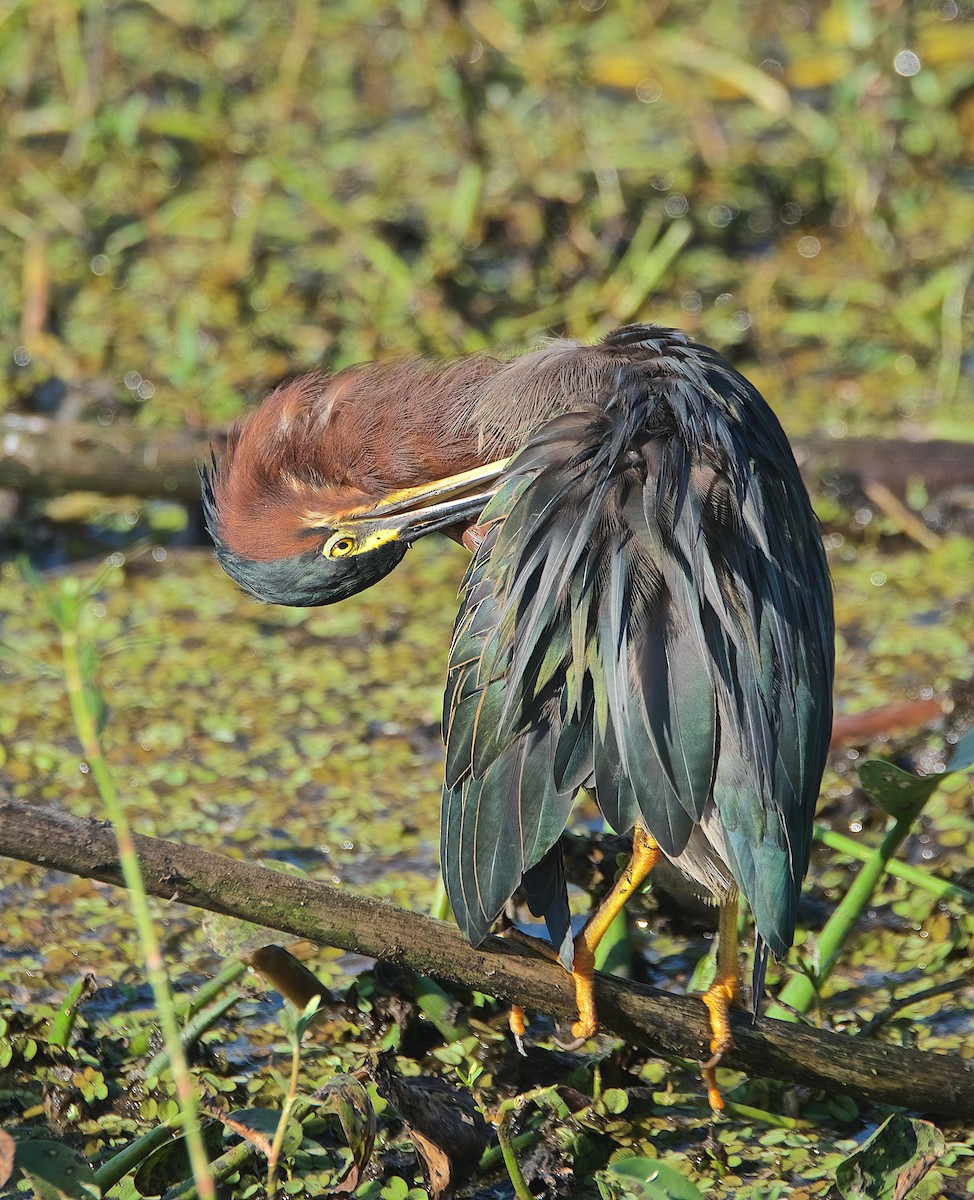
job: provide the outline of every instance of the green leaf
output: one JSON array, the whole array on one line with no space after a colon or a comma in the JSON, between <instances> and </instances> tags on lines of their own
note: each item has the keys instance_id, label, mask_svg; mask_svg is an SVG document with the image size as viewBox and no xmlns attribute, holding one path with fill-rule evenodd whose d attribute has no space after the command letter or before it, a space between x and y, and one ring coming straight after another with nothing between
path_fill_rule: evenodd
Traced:
<instances>
[{"instance_id":1,"label":"green leaf","mask_svg":"<svg viewBox=\"0 0 974 1200\"><path fill-rule=\"evenodd\" d=\"M618 1115L624 1112L628 1106L629 1102L628 1094L624 1090L617 1088L611 1088L602 1093L601 1102L604 1107L606 1112L613 1115Z\"/></svg>"},{"instance_id":2,"label":"green leaf","mask_svg":"<svg viewBox=\"0 0 974 1200\"><path fill-rule=\"evenodd\" d=\"M940 1131L931 1123L896 1114L890 1117L865 1144L843 1161L836 1169L835 1182L843 1200L902 1200L945 1153L945 1140Z\"/></svg>"},{"instance_id":3,"label":"green leaf","mask_svg":"<svg viewBox=\"0 0 974 1200\"><path fill-rule=\"evenodd\" d=\"M614 1163L605 1171L598 1173L597 1181L604 1195L638 1197L647 1200L705 1200L697 1186L674 1168L657 1159L641 1157L634 1157ZM608 1190L607 1194L602 1188L603 1182Z\"/></svg>"},{"instance_id":4,"label":"green leaf","mask_svg":"<svg viewBox=\"0 0 974 1200\"><path fill-rule=\"evenodd\" d=\"M314 995L309 1000L296 1023L296 1036L300 1040L316 1016L322 1000L322 995Z\"/></svg>"},{"instance_id":5,"label":"green leaf","mask_svg":"<svg viewBox=\"0 0 974 1200\"><path fill-rule=\"evenodd\" d=\"M15 1173L19 1168L30 1181L35 1195L43 1200L61 1200L64 1196L74 1200L91 1200L102 1195L95 1181L93 1169L79 1153L67 1145L52 1140L32 1139L17 1142L15 1152Z\"/></svg>"},{"instance_id":6,"label":"green leaf","mask_svg":"<svg viewBox=\"0 0 974 1200\"><path fill-rule=\"evenodd\" d=\"M386 1181L385 1185L380 1193L384 1200L406 1200L409 1191L409 1187L405 1180L399 1176L393 1176Z\"/></svg>"},{"instance_id":7,"label":"green leaf","mask_svg":"<svg viewBox=\"0 0 974 1200\"><path fill-rule=\"evenodd\" d=\"M328 1103L333 1104L342 1126L348 1146L352 1154L352 1164L339 1182L342 1192L355 1191L373 1151L377 1130L375 1113L366 1089L358 1080L347 1074L335 1075L315 1096L323 1104Z\"/></svg>"},{"instance_id":8,"label":"green leaf","mask_svg":"<svg viewBox=\"0 0 974 1200\"><path fill-rule=\"evenodd\" d=\"M869 799L898 821L912 821L919 814L930 795L939 787L942 781L942 775L920 778L889 763L879 760L869 760L860 767L860 782Z\"/></svg>"}]
</instances>

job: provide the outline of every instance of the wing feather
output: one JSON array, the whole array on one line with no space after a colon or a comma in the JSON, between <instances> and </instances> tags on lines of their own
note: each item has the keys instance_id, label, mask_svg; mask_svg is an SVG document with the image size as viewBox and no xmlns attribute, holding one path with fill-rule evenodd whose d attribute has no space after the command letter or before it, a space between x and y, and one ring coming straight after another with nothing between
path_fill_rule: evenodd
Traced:
<instances>
[{"instance_id":1,"label":"wing feather","mask_svg":"<svg viewBox=\"0 0 974 1200\"><path fill-rule=\"evenodd\" d=\"M543 423L509 467L503 485L481 518L491 526L467 573L451 652L444 717L447 756L442 855L448 893L461 926L478 941L519 883L526 881L533 912L546 917L556 945L566 938L567 904L557 844L578 787L591 785L607 821L622 832L639 819L679 864L692 832L715 810L729 867L756 917L760 963L790 945L831 719L832 615L827 570L815 520L784 434L762 397L716 354L670 331L631 326L583 353L604 354L613 371L591 369L585 379L605 379L604 392L579 396L577 407Z\"/></svg>"}]
</instances>

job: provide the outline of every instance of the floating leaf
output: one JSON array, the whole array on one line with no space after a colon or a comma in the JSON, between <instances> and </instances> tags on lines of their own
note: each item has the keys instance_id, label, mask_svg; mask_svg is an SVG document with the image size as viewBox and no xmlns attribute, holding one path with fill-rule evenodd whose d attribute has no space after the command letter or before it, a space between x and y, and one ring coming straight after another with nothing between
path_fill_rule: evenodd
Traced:
<instances>
[{"instance_id":1,"label":"floating leaf","mask_svg":"<svg viewBox=\"0 0 974 1200\"><path fill-rule=\"evenodd\" d=\"M604 1197L626 1196L645 1198L649 1200L704 1200L703 1195L696 1185L672 1167L657 1159L641 1157L634 1157L614 1163L605 1171L597 1173L597 1182Z\"/></svg>"},{"instance_id":2,"label":"floating leaf","mask_svg":"<svg viewBox=\"0 0 974 1200\"><path fill-rule=\"evenodd\" d=\"M43 1200L61 1200L64 1196L74 1200L91 1200L102 1195L95 1181L94 1172L83 1156L67 1145L51 1140L22 1140L16 1144L14 1166L25 1174L30 1181L35 1195Z\"/></svg>"},{"instance_id":3,"label":"floating leaf","mask_svg":"<svg viewBox=\"0 0 974 1200\"><path fill-rule=\"evenodd\" d=\"M627 1109L629 1102L629 1096L623 1089L615 1088L609 1088L603 1092L601 1100L606 1112L614 1115L618 1115L622 1113Z\"/></svg>"},{"instance_id":4,"label":"floating leaf","mask_svg":"<svg viewBox=\"0 0 974 1200\"><path fill-rule=\"evenodd\" d=\"M836 1169L836 1185L844 1200L903 1200L945 1152L945 1139L939 1130L928 1122L897 1114L890 1117L865 1144L843 1161Z\"/></svg>"}]
</instances>

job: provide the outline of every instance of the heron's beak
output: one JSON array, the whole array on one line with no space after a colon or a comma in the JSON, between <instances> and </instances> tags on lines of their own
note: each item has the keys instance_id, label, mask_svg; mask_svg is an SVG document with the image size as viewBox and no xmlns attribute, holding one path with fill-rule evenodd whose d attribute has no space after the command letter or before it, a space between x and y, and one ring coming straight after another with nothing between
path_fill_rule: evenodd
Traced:
<instances>
[{"instance_id":1,"label":"heron's beak","mask_svg":"<svg viewBox=\"0 0 974 1200\"><path fill-rule=\"evenodd\" d=\"M384 497L381 502L356 512L356 518L368 523L370 531L388 531L407 543L428 534L474 523L496 491L498 482L511 459L506 458L482 465L465 472L426 484L393 492Z\"/></svg>"}]
</instances>

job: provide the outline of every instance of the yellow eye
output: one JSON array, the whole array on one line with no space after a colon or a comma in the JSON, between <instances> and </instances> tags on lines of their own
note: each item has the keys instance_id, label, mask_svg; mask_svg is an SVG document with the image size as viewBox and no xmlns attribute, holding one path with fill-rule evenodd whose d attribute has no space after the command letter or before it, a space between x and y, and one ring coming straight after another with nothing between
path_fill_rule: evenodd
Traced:
<instances>
[{"instance_id":1,"label":"yellow eye","mask_svg":"<svg viewBox=\"0 0 974 1200\"><path fill-rule=\"evenodd\" d=\"M349 555L355 550L356 544L355 538L347 535L339 535L327 544L324 549L324 553L330 557L341 557Z\"/></svg>"}]
</instances>

